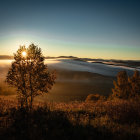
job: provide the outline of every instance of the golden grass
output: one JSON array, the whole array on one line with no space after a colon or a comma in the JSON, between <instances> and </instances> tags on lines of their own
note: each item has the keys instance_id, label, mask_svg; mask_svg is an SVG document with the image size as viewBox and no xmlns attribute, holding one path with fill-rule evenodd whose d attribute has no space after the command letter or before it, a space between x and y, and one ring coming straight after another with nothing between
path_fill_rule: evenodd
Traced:
<instances>
[{"instance_id":1,"label":"golden grass","mask_svg":"<svg viewBox=\"0 0 140 140\"><path fill-rule=\"evenodd\" d=\"M63 125L63 120L61 119L61 115L67 119L72 126L76 127L80 125L80 126L85 127L89 126L97 130L104 135L109 135L113 140L114 138L121 139L125 139L129 138L130 139L134 138L137 140L140 136L140 103L139 101L131 100L123 100L118 99L114 100L101 100L94 102L73 102L65 103L59 102L61 103L51 102L45 103L35 102L33 112L38 116L36 119L40 116L42 120L40 120L41 122L45 120L53 114L56 114L52 117L59 119L58 120L64 128L62 129L66 129L67 126ZM0 120L4 117L8 117L11 111L12 108L16 114L16 109L18 112L18 102L13 99L9 100L6 99L1 97L0 100L0 115L1 113ZM52 125L54 123L52 119L52 123L51 120L48 125ZM41 113L43 110L43 116L41 117ZM33 114L32 119L35 119ZM39 125L40 128L43 125ZM88 131L85 128L84 131ZM51 128L54 129L56 128ZM92 133L94 132L89 132ZM87 137L88 139L88 134Z\"/></svg>"}]
</instances>

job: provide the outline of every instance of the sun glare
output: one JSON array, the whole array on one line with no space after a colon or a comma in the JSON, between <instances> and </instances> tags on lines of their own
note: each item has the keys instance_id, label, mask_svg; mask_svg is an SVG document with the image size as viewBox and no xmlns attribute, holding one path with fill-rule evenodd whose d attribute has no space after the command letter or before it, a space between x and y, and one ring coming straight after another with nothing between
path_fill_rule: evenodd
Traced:
<instances>
[{"instance_id":1,"label":"sun glare","mask_svg":"<svg viewBox=\"0 0 140 140\"><path fill-rule=\"evenodd\" d=\"M25 51L23 53L22 51L22 56L25 57L27 56L25 55L27 55Z\"/></svg>"}]
</instances>

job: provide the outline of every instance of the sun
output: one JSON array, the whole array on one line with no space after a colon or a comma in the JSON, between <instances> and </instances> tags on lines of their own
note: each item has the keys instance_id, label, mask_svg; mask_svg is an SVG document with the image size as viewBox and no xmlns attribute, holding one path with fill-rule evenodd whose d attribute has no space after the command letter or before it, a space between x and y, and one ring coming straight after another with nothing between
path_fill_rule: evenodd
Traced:
<instances>
[{"instance_id":1,"label":"sun","mask_svg":"<svg viewBox=\"0 0 140 140\"><path fill-rule=\"evenodd\" d=\"M24 51L23 53L22 51L22 56L25 57L26 57L27 53Z\"/></svg>"}]
</instances>

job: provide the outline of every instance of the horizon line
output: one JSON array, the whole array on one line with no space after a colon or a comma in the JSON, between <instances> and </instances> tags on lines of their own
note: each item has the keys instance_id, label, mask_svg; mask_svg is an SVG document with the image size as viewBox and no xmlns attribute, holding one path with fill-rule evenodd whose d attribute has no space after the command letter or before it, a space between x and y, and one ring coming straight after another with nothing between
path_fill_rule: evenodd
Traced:
<instances>
[{"instance_id":1,"label":"horizon line","mask_svg":"<svg viewBox=\"0 0 140 140\"><path fill-rule=\"evenodd\" d=\"M59 55L61 56L44 56L46 60L48 57L49 59L52 58L64 58L77 59L87 59L100 60L117 60L120 61L118 60L127 61L140 61L140 59L118 59L112 58L108 59L100 58L92 58L84 57L70 56L69 55L67 56ZM14 59L14 56L10 55L0 55L0 60L3 59Z\"/></svg>"}]
</instances>

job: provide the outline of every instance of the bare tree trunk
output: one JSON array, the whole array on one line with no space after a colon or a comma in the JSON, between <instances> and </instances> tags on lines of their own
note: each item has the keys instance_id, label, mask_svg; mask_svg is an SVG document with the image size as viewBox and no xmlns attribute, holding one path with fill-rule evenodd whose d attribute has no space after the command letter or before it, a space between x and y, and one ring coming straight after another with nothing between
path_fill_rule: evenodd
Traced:
<instances>
[{"instance_id":1,"label":"bare tree trunk","mask_svg":"<svg viewBox=\"0 0 140 140\"><path fill-rule=\"evenodd\" d=\"M20 100L21 104L21 108L23 108L25 104L26 99L25 98L27 98L26 91L26 86L24 77L25 75L25 70L26 69L22 70L22 66L20 64L20 71L23 84L22 85L24 89L23 91L22 89L22 94L26 97L23 99L23 97L20 97L21 99L20 98L21 102ZM22 64L23 66L23 62L22 60ZM27 101L26 104L27 106Z\"/></svg>"},{"instance_id":2,"label":"bare tree trunk","mask_svg":"<svg viewBox=\"0 0 140 140\"><path fill-rule=\"evenodd\" d=\"M30 109L32 110L33 97L33 93L32 84L32 78L31 71L30 69L30 73L28 74L30 74L29 78L30 86L30 94L31 98L30 103ZM31 64L31 68L32 70L32 62Z\"/></svg>"},{"instance_id":3,"label":"bare tree trunk","mask_svg":"<svg viewBox=\"0 0 140 140\"><path fill-rule=\"evenodd\" d=\"M31 111L32 109L33 97L31 93L31 106L30 104Z\"/></svg>"},{"instance_id":4,"label":"bare tree trunk","mask_svg":"<svg viewBox=\"0 0 140 140\"><path fill-rule=\"evenodd\" d=\"M26 96L26 108L28 108L28 101Z\"/></svg>"}]
</instances>

